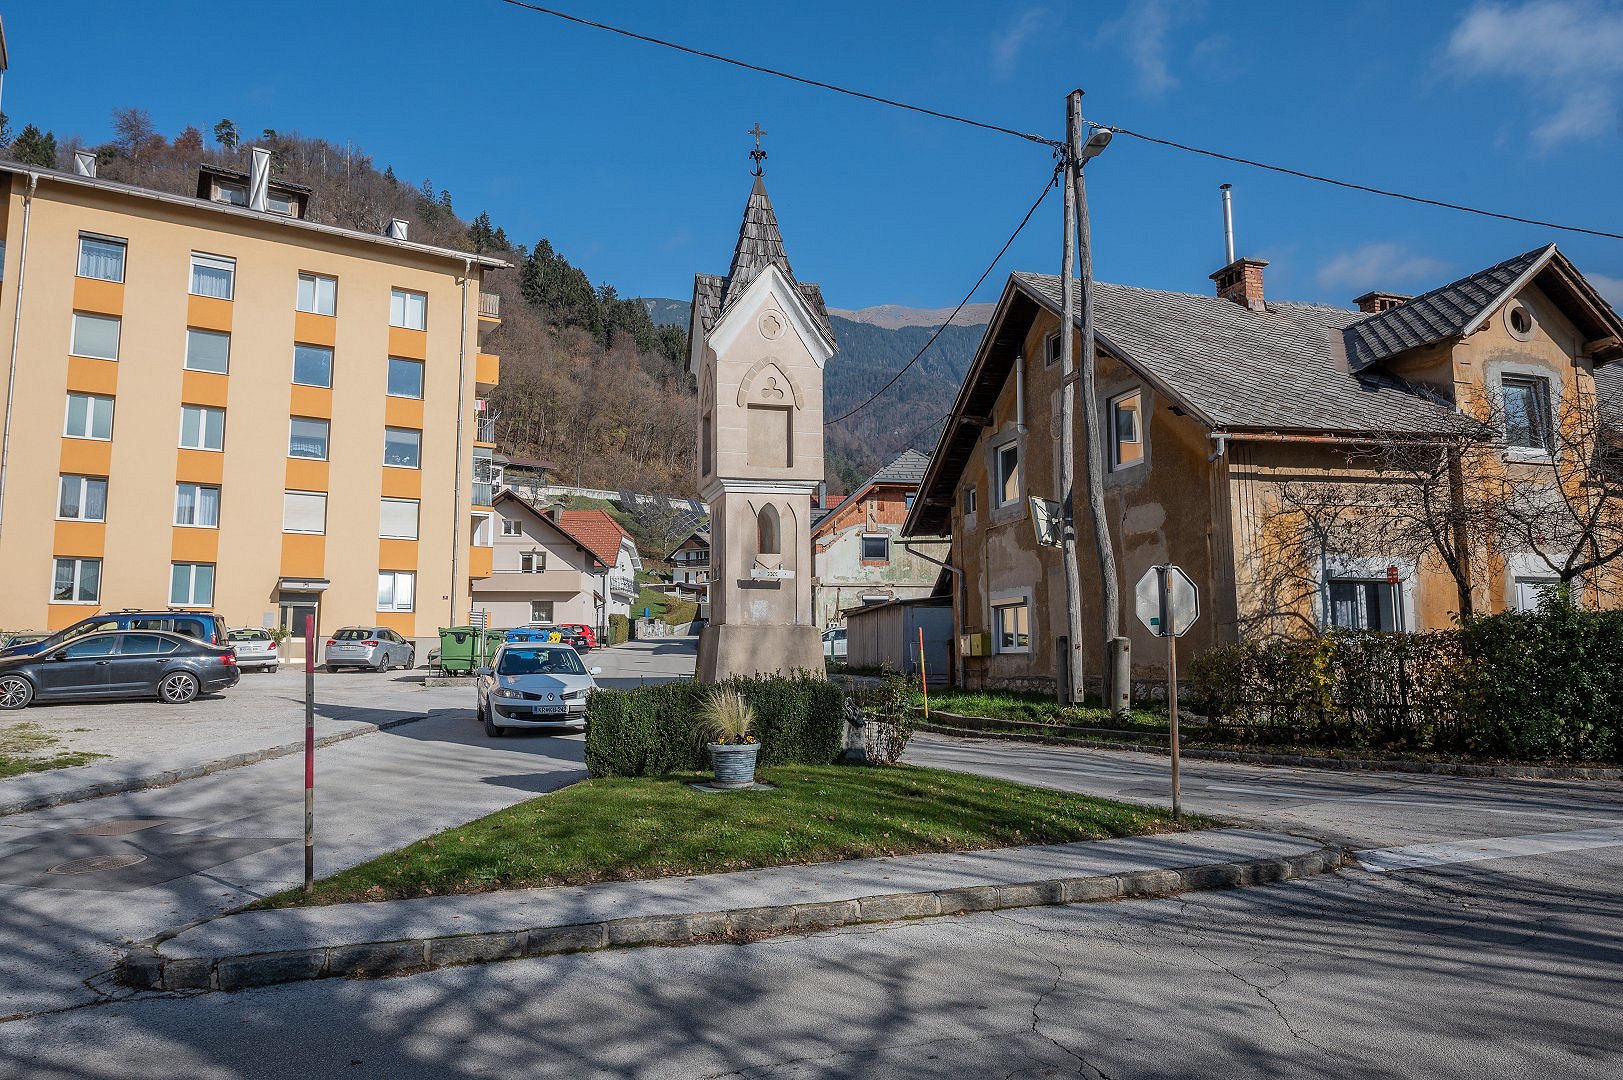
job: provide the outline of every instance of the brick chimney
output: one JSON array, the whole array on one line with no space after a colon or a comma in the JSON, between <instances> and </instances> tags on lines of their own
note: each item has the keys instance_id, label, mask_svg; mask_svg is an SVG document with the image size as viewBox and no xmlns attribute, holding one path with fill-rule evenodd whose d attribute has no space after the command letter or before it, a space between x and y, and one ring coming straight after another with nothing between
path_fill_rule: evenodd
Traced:
<instances>
[{"instance_id":1,"label":"brick chimney","mask_svg":"<svg viewBox=\"0 0 1623 1080\"><path fill-rule=\"evenodd\" d=\"M1260 312L1265 311L1263 280L1263 268L1268 265L1267 260L1240 257L1209 277L1216 283L1216 293L1219 298L1231 300L1253 311Z\"/></svg>"},{"instance_id":2,"label":"brick chimney","mask_svg":"<svg viewBox=\"0 0 1623 1080\"><path fill-rule=\"evenodd\" d=\"M1412 298L1411 296L1378 291L1372 291L1355 299L1354 302L1362 313L1380 313L1402 305Z\"/></svg>"}]
</instances>

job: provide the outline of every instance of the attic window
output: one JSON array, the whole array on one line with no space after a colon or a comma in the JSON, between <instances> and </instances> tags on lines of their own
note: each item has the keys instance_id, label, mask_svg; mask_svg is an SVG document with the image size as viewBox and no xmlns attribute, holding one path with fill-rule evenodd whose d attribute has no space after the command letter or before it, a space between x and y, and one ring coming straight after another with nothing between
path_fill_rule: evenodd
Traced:
<instances>
[{"instance_id":1,"label":"attic window","mask_svg":"<svg viewBox=\"0 0 1623 1080\"><path fill-rule=\"evenodd\" d=\"M1517 301L1507 306L1505 313L1505 322L1510 333L1519 340L1530 340L1533 335L1535 324L1531 313L1525 305Z\"/></svg>"},{"instance_id":2,"label":"attic window","mask_svg":"<svg viewBox=\"0 0 1623 1080\"><path fill-rule=\"evenodd\" d=\"M1058 332L1048 334L1045 338L1043 346L1045 365L1051 366L1059 360L1061 352L1060 343L1060 336Z\"/></svg>"},{"instance_id":3,"label":"attic window","mask_svg":"<svg viewBox=\"0 0 1623 1080\"><path fill-rule=\"evenodd\" d=\"M247 207L248 203L248 192L246 184L224 181L216 179L213 183L212 201L227 203L231 205Z\"/></svg>"}]
</instances>

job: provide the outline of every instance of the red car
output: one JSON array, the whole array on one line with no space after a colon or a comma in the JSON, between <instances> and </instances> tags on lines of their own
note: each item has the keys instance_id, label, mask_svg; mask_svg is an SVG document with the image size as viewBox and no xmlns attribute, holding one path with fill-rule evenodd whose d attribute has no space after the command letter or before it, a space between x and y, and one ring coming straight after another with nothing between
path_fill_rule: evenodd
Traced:
<instances>
[{"instance_id":1,"label":"red car","mask_svg":"<svg viewBox=\"0 0 1623 1080\"><path fill-rule=\"evenodd\" d=\"M585 639L587 649L593 649L598 648L593 627L583 624L556 624L561 628L572 631Z\"/></svg>"}]
</instances>

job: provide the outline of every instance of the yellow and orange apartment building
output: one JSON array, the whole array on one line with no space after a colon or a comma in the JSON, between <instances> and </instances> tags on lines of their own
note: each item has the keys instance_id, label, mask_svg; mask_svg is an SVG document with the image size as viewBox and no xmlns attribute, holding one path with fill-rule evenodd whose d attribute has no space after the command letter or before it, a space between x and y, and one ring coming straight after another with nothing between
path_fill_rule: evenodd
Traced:
<instances>
[{"instance_id":1,"label":"yellow and orange apartment building","mask_svg":"<svg viewBox=\"0 0 1623 1080\"><path fill-rule=\"evenodd\" d=\"M256 153L251 174L203 168L196 198L151 191L79 173L0 166L0 362L5 365L4 455L0 473L0 628L54 631L100 610L184 608L217 610L233 626L303 626L305 614L317 615L319 634L347 625L383 625L411 638L466 619L472 580L490 572L492 533L488 472L492 436L478 403L498 380L499 360L479 348L499 309L480 289L483 274L505 263L409 241L403 222L375 235L307 220L307 191L270 181L268 161Z\"/></svg>"}]
</instances>

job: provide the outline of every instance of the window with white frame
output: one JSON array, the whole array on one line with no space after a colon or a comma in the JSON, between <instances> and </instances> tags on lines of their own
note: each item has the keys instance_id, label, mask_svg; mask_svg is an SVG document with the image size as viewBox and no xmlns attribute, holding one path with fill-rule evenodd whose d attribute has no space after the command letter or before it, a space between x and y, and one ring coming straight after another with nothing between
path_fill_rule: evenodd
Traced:
<instances>
[{"instance_id":1,"label":"window with white frame","mask_svg":"<svg viewBox=\"0 0 1623 1080\"><path fill-rule=\"evenodd\" d=\"M110 440L113 423L114 397L70 392L67 396L67 406L64 433L67 437L101 440Z\"/></svg>"},{"instance_id":2,"label":"window with white frame","mask_svg":"<svg viewBox=\"0 0 1623 1080\"><path fill-rule=\"evenodd\" d=\"M185 361L184 365L187 370L226 374L229 366L230 337L228 333L188 327Z\"/></svg>"},{"instance_id":3,"label":"window with white frame","mask_svg":"<svg viewBox=\"0 0 1623 1080\"><path fill-rule=\"evenodd\" d=\"M115 360L119 358L121 320L118 316L73 312L71 355L98 359Z\"/></svg>"},{"instance_id":4,"label":"window with white frame","mask_svg":"<svg viewBox=\"0 0 1623 1080\"><path fill-rule=\"evenodd\" d=\"M223 434L226 410L214 407L188 404L182 406L182 415L180 448L214 451L223 451Z\"/></svg>"},{"instance_id":5,"label":"window with white frame","mask_svg":"<svg viewBox=\"0 0 1623 1080\"><path fill-rule=\"evenodd\" d=\"M530 622L549 623L553 621L554 601L530 601Z\"/></svg>"},{"instance_id":6,"label":"window with white frame","mask_svg":"<svg viewBox=\"0 0 1623 1080\"><path fill-rule=\"evenodd\" d=\"M520 573L545 573L547 564L547 553L540 549L535 549L520 554Z\"/></svg>"},{"instance_id":7,"label":"window with white frame","mask_svg":"<svg viewBox=\"0 0 1623 1080\"><path fill-rule=\"evenodd\" d=\"M505 537L515 537L524 535L522 520L518 519L504 518L502 520L501 535Z\"/></svg>"},{"instance_id":8,"label":"window with white frame","mask_svg":"<svg viewBox=\"0 0 1623 1080\"><path fill-rule=\"evenodd\" d=\"M996 603L993 607L994 644L998 653L1030 653L1030 608L1028 600L1022 599Z\"/></svg>"},{"instance_id":9,"label":"window with white frame","mask_svg":"<svg viewBox=\"0 0 1623 1080\"><path fill-rule=\"evenodd\" d=\"M977 514L977 489L975 485L971 484L964 489L962 502L964 516L970 516Z\"/></svg>"},{"instance_id":10,"label":"window with white frame","mask_svg":"<svg viewBox=\"0 0 1623 1080\"><path fill-rule=\"evenodd\" d=\"M51 601L67 603L99 603L102 561L94 558L55 558Z\"/></svg>"},{"instance_id":11,"label":"window with white frame","mask_svg":"<svg viewBox=\"0 0 1623 1080\"><path fill-rule=\"evenodd\" d=\"M1142 424L1142 396L1138 389L1114 398L1110 402L1109 409L1112 437L1112 454L1111 469L1118 470L1128 468L1144 460L1144 434Z\"/></svg>"},{"instance_id":12,"label":"window with white frame","mask_svg":"<svg viewBox=\"0 0 1623 1080\"><path fill-rule=\"evenodd\" d=\"M426 327L426 294L397 288L391 291L390 326L423 331Z\"/></svg>"},{"instance_id":13,"label":"window with white frame","mask_svg":"<svg viewBox=\"0 0 1623 1080\"><path fill-rule=\"evenodd\" d=\"M419 501L414 499L394 498L382 498L381 510L380 536L384 538L418 540L419 520Z\"/></svg>"},{"instance_id":14,"label":"window with white frame","mask_svg":"<svg viewBox=\"0 0 1623 1080\"><path fill-rule=\"evenodd\" d=\"M327 419L294 416L290 418L288 457L315 460L326 460L328 455L330 423Z\"/></svg>"},{"instance_id":15,"label":"window with white frame","mask_svg":"<svg viewBox=\"0 0 1623 1080\"><path fill-rule=\"evenodd\" d=\"M1514 610L1529 612L1536 612L1545 598L1553 590L1559 589L1560 585L1559 579L1552 577L1527 577L1517 576L1514 581L1515 592L1513 602Z\"/></svg>"},{"instance_id":16,"label":"window with white frame","mask_svg":"<svg viewBox=\"0 0 1623 1080\"><path fill-rule=\"evenodd\" d=\"M296 311L328 316L335 316L337 278L302 272L298 276Z\"/></svg>"},{"instance_id":17,"label":"window with white frame","mask_svg":"<svg viewBox=\"0 0 1623 1080\"><path fill-rule=\"evenodd\" d=\"M327 495L320 492L284 491L284 508L283 533L325 534L327 508Z\"/></svg>"},{"instance_id":18,"label":"window with white frame","mask_svg":"<svg viewBox=\"0 0 1623 1080\"><path fill-rule=\"evenodd\" d=\"M424 363L421 361L389 356L388 363L386 394L390 396L421 399L423 395Z\"/></svg>"},{"instance_id":19,"label":"window with white frame","mask_svg":"<svg viewBox=\"0 0 1623 1080\"><path fill-rule=\"evenodd\" d=\"M216 299L231 300L234 294L234 278L236 262L233 258L193 252L191 258L190 292L194 295Z\"/></svg>"},{"instance_id":20,"label":"window with white frame","mask_svg":"<svg viewBox=\"0 0 1623 1080\"><path fill-rule=\"evenodd\" d=\"M1045 336L1043 344L1043 348L1045 365L1050 366L1059 361L1061 354L1060 334L1056 331Z\"/></svg>"},{"instance_id":21,"label":"window with white frame","mask_svg":"<svg viewBox=\"0 0 1623 1080\"><path fill-rule=\"evenodd\" d=\"M58 518L67 520L106 521L107 479L103 477L63 474L59 478L59 493Z\"/></svg>"},{"instance_id":22,"label":"window with white frame","mask_svg":"<svg viewBox=\"0 0 1623 1080\"><path fill-rule=\"evenodd\" d=\"M174 525L218 529L221 497L221 489L217 486L185 482L176 484L176 494L174 520Z\"/></svg>"},{"instance_id":23,"label":"window with white frame","mask_svg":"<svg viewBox=\"0 0 1623 1080\"><path fill-rule=\"evenodd\" d=\"M420 467L421 431L414 429L410 429L386 427L384 462L385 466L416 469Z\"/></svg>"},{"instance_id":24,"label":"window with white frame","mask_svg":"<svg viewBox=\"0 0 1623 1080\"><path fill-rule=\"evenodd\" d=\"M1553 450L1552 412L1549 379L1540 376L1506 375L1501 379L1506 441L1510 448L1548 452Z\"/></svg>"},{"instance_id":25,"label":"window with white frame","mask_svg":"<svg viewBox=\"0 0 1623 1080\"><path fill-rule=\"evenodd\" d=\"M124 240L81 233L77 273L79 277L115 282L124 282L127 245Z\"/></svg>"},{"instance_id":26,"label":"window with white frame","mask_svg":"<svg viewBox=\"0 0 1623 1080\"><path fill-rule=\"evenodd\" d=\"M886 534L866 534L861 537L861 560L865 562L889 561L890 553L890 537Z\"/></svg>"},{"instance_id":27,"label":"window with white frame","mask_svg":"<svg viewBox=\"0 0 1623 1080\"><path fill-rule=\"evenodd\" d=\"M996 504L1001 507L1019 501L1021 494L1020 461L1019 445L1017 441L1012 441L997 448L994 453L995 457Z\"/></svg>"},{"instance_id":28,"label":"window with white frame","mask_svg":"<svg viewBox=\"0 0 1623 1080\"><path fill-rule=\"evenodd\" d=\"M1393 632L1404 629L1406 625L1401 585L1389 583L1383 579L1332 576L1328 581L1329 625L1336 628Z\"/></svg>"},{"instance_id":29,"label":"window with white frame","mask_svg":"<svg viewBox=\"0 0 1623 1080\"><path fill-rule=\"evenodd\" d=\"M172 607L203 607L212 606L214 599L215 565L204 563L172 563L169 603Z\"/></svg>"},{"instance_id":30,"label":"window with white frame","mask_svg":"<svg viewBox=\"0 0 1623 1080\"><path fill-rule=\"evenodd\" d=\"M294 347L293 376L292 380L294 384L325 388L332 387L333 349L329 347L296 343Z\"/></svg>"},{"instance_id":31,"label":"window with white frame","mask_svg":"<svg viewBox=\"0 0 1623 1080\"><path fill-rule=\"evenodd\" d=\"M380 571L378 575L377 612L410 612L414 610L414 590L415 576L414 572L390 571Z\"/></svg>"}]
</instances>

